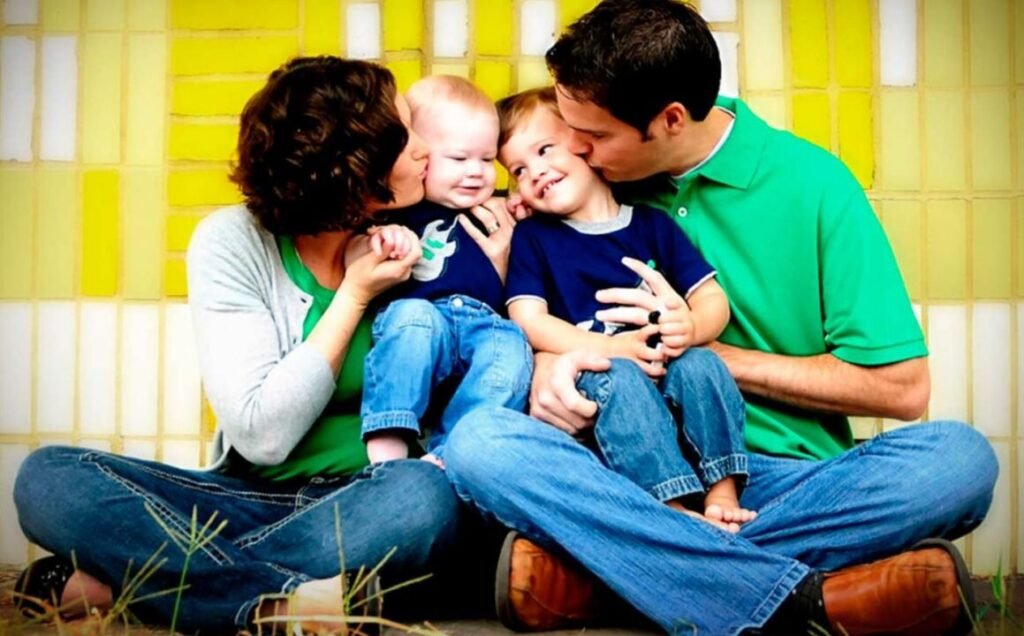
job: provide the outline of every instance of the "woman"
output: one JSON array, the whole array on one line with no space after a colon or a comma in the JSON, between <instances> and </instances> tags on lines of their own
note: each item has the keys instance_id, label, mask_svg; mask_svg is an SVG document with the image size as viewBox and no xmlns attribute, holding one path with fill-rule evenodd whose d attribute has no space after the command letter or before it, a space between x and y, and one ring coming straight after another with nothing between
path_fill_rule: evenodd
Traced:
<instances>
[{"instance_id":1,"label":"woman","mask_svg":"<svg viewBox=\"0 0 1024 636\"><path fill-rule=\"evenodd\" d=\"M376 295L408 277L419 250L402 260L354 247L356 235L379 211L407 206L422 199L427 148L408 128L408 109L387 69L368 63L323 57L295 59L276 71L243 110L234 179L247 203L214 213L197 227L188 252L190 297L204 387L219 421L213 470L200 472L78 448L52 447L37 449L22 465L14 488L19 520L27 538L57 555L26 570L19 587L48 599L52 592L67 610L84 595L93 606L110 605L131 562L136 570L169 539L163 526L185 533L195 509L201 523L214 514L228 522L218 536L191 557L177 625L182 631L252 629L256 616L339 614L342 567L335 518L339 517L345 570L374 566L396 547L381 574L390 585L431 571L449 556L467 520L442 471L428 462L405 460L368 467L358 419L363 360L370 340L365 311ZM159 555L168 560L134 596L175 588L184 565L184 552L170 543ZM170 623L174 604L173 593L134 604L131 610L144 621ZM291 602L260 600L263 594L295 592ZM81 571L72 573L72 552Z\"/></svg>"}]
</instances>

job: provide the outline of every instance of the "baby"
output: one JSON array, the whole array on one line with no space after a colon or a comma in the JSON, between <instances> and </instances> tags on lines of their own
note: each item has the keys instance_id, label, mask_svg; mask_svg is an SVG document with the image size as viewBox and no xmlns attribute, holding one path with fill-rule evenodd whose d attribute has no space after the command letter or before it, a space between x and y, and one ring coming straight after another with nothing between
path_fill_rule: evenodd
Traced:
<instances>
[{"instance_id":1,"label":"baby","mask_svg":"<svg viewBox=\"0 0 1024 636\"><path fill-rule=\"evenodd\" d=\"M426 201L388 216L388 222L408 227L419 236L419 246L410 246L393 227L374 230L370 241L394 258L403 258L409 249L422 249L423 256L413 268L411 279L388 294L373 324L373 347L365 362L361 429L371 463L408 457L409 449L421 433L421 423L434 396L451 394L428 445L430 453L424 458L443 466L443 440L462 416L479 406L502 406L524 411L532 372L532 355L522 330L500 314L504 308L504 282L514 221L502 205L482 207L494 191L498 122L495 106L479 89L460 77L431 76L416 82L406 93L412 115L412 131L424 139L430 150L425 183Z\"/></svg>"}]
</instances>

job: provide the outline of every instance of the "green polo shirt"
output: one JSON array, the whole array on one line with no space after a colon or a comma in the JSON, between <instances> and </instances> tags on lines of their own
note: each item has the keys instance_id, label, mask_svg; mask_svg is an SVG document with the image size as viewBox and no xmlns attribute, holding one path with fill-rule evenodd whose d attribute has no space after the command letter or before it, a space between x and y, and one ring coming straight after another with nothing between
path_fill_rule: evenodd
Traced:
<instances>
[{"instance_id":1,"label":"green polo shirt","mask_svg":"<svg viewBox=\"0 0 1024 636\"><path fill-rule=\"evenodd\" d=\"M826 151L787 132L771 128L738 99L719 98L718 105L736 114L732 131L720 149L703 165L677 180L665 175L615 188L622 200L647 203L669 212L703 255L718 270L718 280L730 300L732 318L720 341L736 346L791 356L811 356L828 353L855 365L876 366L928 355L926 346L888 240L861 187L843 163ZM809 411L747 394L746 442L752 452L804 458L830 458L852 446L852 434L846 417Z\"/></svg>"},{"instance_id":2,"label":"green polo shirt","mask_svg":"<svg viewBox=\"0 0 1024 636\"><path fill-rule=\"evenodd\" d=\"M274 466L249 465L252 472L266 479L281 480L302 477L343 475L355 472L366 466L369 462L361 435L360 407L363 382L363 363L371 345L371 320L362 320L350 340L347 353L339 373L335 391L323 413L282 463ZM321 286L299 258L291 237L278 237L278 244L284 268L290 279L302 290L311 295L313 301L303 323L303 341L307 338L334 299L335 291Z\"/></svg>"}]
</instances>

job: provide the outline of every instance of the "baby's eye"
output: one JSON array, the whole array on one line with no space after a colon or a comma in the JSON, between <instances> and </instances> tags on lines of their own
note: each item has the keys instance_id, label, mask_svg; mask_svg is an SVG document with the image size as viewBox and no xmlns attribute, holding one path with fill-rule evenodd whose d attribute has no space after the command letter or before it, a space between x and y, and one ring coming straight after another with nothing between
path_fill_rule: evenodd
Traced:
<instances>
[{"instance_id":1,"label":"baby's eye","mask_svg":"<svg viewBox=\"0 0 1024 636\"><path fill-rule=\"evenodd\" d=\"M511 170L512 177L513 176L518 179L522 176L523 172L523 167L516 167Z\"/></svg>"},{"instance_id":2,"label":"baby's eye","mask_svg":"<svg viewBox=\"0 0 1024 636\"><path fill-rule=\"evenodd\" d=\"M466 158L462 156L449 156L449 160L450 159L457 162L461 162L466 160Z\"/></svg>"},{"instance_id":3,"label":"baby's eye","mask_svg":"<svg viewBox=\"0 0 1024 636\"><path fill-rule=\"evenodd\" d=\"M495 161L496 159L496 157L492 157L494 156L490 157L483 157L483 161L487 163L491 163Z\"/></svg>"},{"instance_id":4,"label":"baby's eye","mask_svg":"<svg viewBox=\"0 0 1024 636\"><path fill-rule=\"evenodd\" d=\"M549 151L553 148L553 144L543 144L538 150L539 156L544 156Z\"/></svg>"}]
</instances>

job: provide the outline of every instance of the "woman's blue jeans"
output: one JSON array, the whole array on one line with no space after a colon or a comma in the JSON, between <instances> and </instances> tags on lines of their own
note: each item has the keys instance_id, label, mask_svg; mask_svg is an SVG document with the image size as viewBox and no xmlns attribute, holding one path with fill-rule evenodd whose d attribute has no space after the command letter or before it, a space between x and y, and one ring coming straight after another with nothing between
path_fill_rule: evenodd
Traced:
<instances>
[{"instance_id":1,"label":"woman's blue jeans","mask_svg":"<svg viewBox=\"0 0 1024 636\"><path fill-rule=\"evenodd\" d=\"M957 538L979 525L988 510L998 470L995 456L986 438L962 423L939 422L916 425L884 433L831 460L817 461L749 455L749 479L740 504L760 513L735 536L666 506L641 487L605 466L596 455L561 430L508 409L483 409L466 416L448 439L446 457L448 474L460 496L484 514L552 548L560 547L606 583L611 589L671 634L734 634L763 625L799 581L813 569L827 571L892 555L927 537Z\"/></svg>"},{"instance_id":2,"label":"woman's blue jeans","mask_svg":"<svg viewBox=\"0 0 1024 636\"><path fill-rule=\"evenodd\" d=\"M743 434L744 402L733 378L720 358L708 349L694 347L669 363L664 377L655 385L633 361L613 358L609 371L582 373L576 387L599 405L593 431L593 447L607 466L639 485L661 502L708 491L709 487L727 477L734 477L741 492L747 477L747 459Z\"/></svg>"},{"instance_id":3,"label":"woman's blue jeans","mask_svg":"<svg viewBox=\"0 0 1024 636\"><path fill-rule=\"evenodd\" d=\"M229 522L220 535L190 559L178 625L182 632L232 633L248 626L261 594L287 593L305 581L337 576L341 570L335 518L338 514L346 571L372 567L396 547L381 574L385 586L436 571L462 540L471 513L458 501L442 470L425 461L403 460L371 466L351 477L318 478L285 484L247 479L217 473L186 470L158 463L72 447L44 447L33 452L20 468L13 492L21 526L28 539L57 555L75 555L80 568L112 586L116 598L129 567L134 573L157 551L168 562L137 592L136 597L177 587L185 556L146 509L147 503L166 526L187 534L194 507L201 525L216 511L217 519ZM174 601L173 593L129 607L142 620L169 624Z\"/></svg>"}]
</instances>

